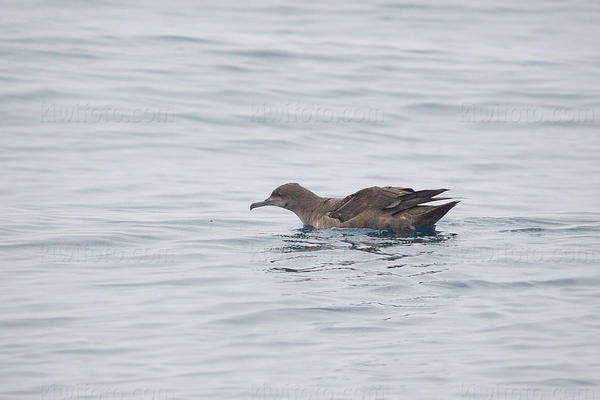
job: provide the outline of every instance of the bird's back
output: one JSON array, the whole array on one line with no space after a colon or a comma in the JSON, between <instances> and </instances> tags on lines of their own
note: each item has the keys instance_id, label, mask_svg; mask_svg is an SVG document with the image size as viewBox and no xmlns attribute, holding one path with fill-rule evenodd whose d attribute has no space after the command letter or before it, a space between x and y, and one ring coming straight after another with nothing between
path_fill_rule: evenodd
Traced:
<instances>
[{"instance_id":1,"label":"bird's back","mask_svg":"<svg viewBox=\"0 0 600 400\"><path fill-rule=\"evenodd\" d=\"M412 229L432 226L458 203L458 200L437 206L424 206L423 203L446 199L447 198L436 198L437 195L446 191L445 189L413 191L414 189L394 187L370 187L359 191L342 199L332 198L324 199L321 210L317 214L313 224L316 228L345 227L350 228L393 229Z\"/></svg>"}]
</instances>

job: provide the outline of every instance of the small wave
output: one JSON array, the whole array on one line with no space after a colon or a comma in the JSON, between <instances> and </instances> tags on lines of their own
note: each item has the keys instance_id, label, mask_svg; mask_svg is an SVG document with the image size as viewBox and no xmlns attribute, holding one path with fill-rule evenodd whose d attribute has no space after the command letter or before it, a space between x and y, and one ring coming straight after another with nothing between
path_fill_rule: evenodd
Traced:
<instances>
[{"instance_id":1,"label":"small wave","mask_svg":"<svg viewBox=\"0 0 600 400\"><path fill-rule=\"evenodd\" d=\"M172 42L176 42L180 43L183 42L203 44L218 44L219 42L213 40L209 40L204 38L196 37L181 35L156 35L148 37L153 40Z\"/></svg>"}]
</instances>

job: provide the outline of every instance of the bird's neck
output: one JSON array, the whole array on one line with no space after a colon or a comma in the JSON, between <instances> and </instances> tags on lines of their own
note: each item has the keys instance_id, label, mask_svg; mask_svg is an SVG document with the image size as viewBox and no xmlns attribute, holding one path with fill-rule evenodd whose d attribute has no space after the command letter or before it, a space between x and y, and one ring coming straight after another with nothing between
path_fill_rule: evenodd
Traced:
<instances>
[{"instance_id":1,"label":"bird's neck","mask_svg":"<svg viewBox=\"0 0 600 400\"><path fill-rule=\"evenodd\" d=\"M304 225L314 225L314 219L316 215L320 212L323 205L326 199L318 196L309 190L305 189L301 192L300 192L297 198L295 207L291 209L298 217Z\"/></svg>"}]
</instances>

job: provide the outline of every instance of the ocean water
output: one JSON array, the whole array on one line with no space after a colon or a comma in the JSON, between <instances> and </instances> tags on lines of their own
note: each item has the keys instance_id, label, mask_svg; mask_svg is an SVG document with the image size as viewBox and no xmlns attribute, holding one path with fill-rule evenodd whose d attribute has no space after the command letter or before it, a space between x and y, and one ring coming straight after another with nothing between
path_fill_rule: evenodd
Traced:
<instances>
[{"instance_id":1,"label":"ocean water","mask_svg":"<svg viewBox=\"0 0 600 400\"><path fill-rule=\"evenodd\" d=\"M600 399L600 180L600 4L592 1L447 1L291 2L115 1L2 1L0 36L0 399L465 399ZM367 230L304 230L295 215L276 207L249 211L249 203L264 199L278 184L295 181L323 196L344 196L366 186L389 185L426 189L448 187L461 202L434 229L405 236Z\"/></svg>"}]
</instances>

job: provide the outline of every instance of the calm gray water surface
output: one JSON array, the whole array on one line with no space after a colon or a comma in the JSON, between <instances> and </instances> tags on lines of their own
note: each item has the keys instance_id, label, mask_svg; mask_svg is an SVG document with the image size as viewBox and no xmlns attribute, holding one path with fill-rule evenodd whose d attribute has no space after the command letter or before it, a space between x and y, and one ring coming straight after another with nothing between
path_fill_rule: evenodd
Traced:
<instances>
[{"instance_id":1,"label":"calm gray water surface","mask_svg":"<svg viewBox=\"0 0 600 400\"><path fill-rule=\"evenodd\" d=\"M600 4L590 1L428 1L409 3L381 0L363 4L327 1L312 5L295 2L97 2L3 1L0 19L0 252L0 398L5 399L412 399L496 398L600 399L600 211L600 162ZM407 186L417 189L447 187L463 201L430 232L402 238L367 230L303 230L295 215L274 207L248 211L249 203L264 199L275 186L296 181L322 195L342 196L371 185Z\"/></svg>"}]
</instances>

